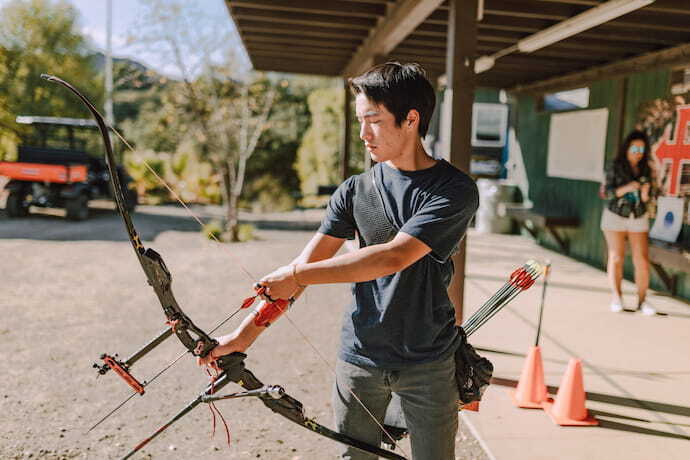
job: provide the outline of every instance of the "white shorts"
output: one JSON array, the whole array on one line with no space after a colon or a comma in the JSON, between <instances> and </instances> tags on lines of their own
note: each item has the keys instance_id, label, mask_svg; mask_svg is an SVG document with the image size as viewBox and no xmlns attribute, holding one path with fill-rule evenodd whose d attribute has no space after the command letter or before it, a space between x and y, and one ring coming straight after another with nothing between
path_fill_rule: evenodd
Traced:
<instances>
[{"instance_id":1,"label":"white shorts","mask_svg":"<svg viewBox=\"0 0 690 460\"><path fill-rule=\"evenodd\" d=\"M635 232L649 232L649 220L647 214L646 214L636 219L632 213L628 218L620 216L605 208L602 214L600 229L604 231Z\"/></svg>"}]
</instances>

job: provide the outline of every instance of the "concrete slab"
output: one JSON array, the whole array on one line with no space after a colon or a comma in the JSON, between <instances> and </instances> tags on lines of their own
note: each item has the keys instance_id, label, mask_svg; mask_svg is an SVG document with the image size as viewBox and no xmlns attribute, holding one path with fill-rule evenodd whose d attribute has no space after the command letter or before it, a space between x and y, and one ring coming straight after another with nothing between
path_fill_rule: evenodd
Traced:
<instances>
[{"instance_id":1,"label":"concrete slab","mask_svg":"<svg viewBox=\"0 0 690 460\"><path fill-rule=\"evenodd\" d=\"M609 311L610 295L605 272L538 246L526 237L509 235L481 235L471 231L469 235L466 288L466 317L478 308L506 279L510 272L528 259L551 260L552 270L548 284L540 344L542 353L546 383L554 397L570 357L581 357L588 409L600 422L599 427L562 427L555 425L542 410L515 408L508 393L517 383L528 349L534 345L542 290L541 280L519 297L470 338L473 346L488 350L483 353L495 364L495 383L487 391L478 413L465 412L462 416L473 428L491 457L501 460L537 459L690 459L690 307L684 302L652 292L649 300L664 316L647 317L637 313L613 313ZM624 282L624 296L629 306L636 304L634 283Z\"/></svg>"}]
</instances>

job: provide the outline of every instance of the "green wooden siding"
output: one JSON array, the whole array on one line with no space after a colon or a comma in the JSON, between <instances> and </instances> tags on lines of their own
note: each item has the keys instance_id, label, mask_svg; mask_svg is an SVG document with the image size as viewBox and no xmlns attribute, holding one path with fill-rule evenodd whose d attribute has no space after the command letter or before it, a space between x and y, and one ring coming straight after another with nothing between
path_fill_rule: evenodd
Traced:
<instances>
[{"instance_id":1,"label":"green wooden siding","mask_svg":"<svg viewBox=\"0 0 690 460\"><path fill-rule=\"evenodd\" d=\"M570 242L570 255L574 258L603 269L606 263L606 247L603 235L599 228L601 213L605 203L598 196L599 183L551 177L546 177L548 140L551 112L538 111L536 96L518 96L516 108L517 113L513 120L521 147L530 184L530 197L536 209L542 209L549 213L576 215L581 221L579 228L571 230L560 229ZM636 124L638 107L641 103L668 95L669 70L645 72L624 78L598 81L590 85L590 109L607 108L609 112L606 147L606 159L607 163L614 157L621 139ZM539 243L555 250L560 250L549 234L542 233ZM679 295L690 299L690 284L682 277L679 284ZM626 278L633 279L633 267L628 253L625 269ZM652 272L652 288L664 289L660 281ZM690 229L684 226L682 235L689 235L685 239L690 239Z\"/></svg>"}]
</instances>

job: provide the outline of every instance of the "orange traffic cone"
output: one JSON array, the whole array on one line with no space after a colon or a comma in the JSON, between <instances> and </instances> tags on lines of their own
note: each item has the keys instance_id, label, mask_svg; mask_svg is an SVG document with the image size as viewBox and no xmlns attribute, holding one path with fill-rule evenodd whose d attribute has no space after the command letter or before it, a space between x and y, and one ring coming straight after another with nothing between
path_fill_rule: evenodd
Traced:
<instances>
[{"instance_id":1,"label":"orange traffic cone","mask_svg":"<svg viewBox=\"0 0 690 460\"><path fill-rule=\"evenodd\" d=\"M473 402L466 404L463 406L463 410L467 410L477 412L479 411L479 401L473 401Z\"/></svg>"},{"instance_id":2,"label":"orange traffic cone","mask_svg":"<svg viewBox=\"0 0 690 460\"><path fill-rule=\"evenodd\" d=\"M582 373L581 360L572 357L569 364L558 391L555 402L548 401L544 403L544 409L555 423L562 426L586 426L597 425L600 423L593 417L589 416L585 403L585 396Z\"/></svg>"},{"instance_id":3,"label":"orange traffic cone","mask_svg":"<svg viewBox=\"0 0 690 460\"><path fill-rule=\"evenodd\" d=\"M522 370L521 376L517 387L515 391L511 391L511 397L515 405L522 408L542 408L542 404L547 400L547 390L544 381L543 365L539 346L533 346L530 350Z\"/></svg>"}]
</instances>

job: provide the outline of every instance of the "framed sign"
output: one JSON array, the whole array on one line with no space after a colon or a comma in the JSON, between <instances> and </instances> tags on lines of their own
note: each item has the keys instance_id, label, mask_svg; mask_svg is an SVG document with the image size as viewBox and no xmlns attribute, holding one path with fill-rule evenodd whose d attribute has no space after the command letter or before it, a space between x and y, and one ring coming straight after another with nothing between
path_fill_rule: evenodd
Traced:
<instances>
[{"instance_id":1,"label":"framed sign","mask_svg":"<svg viewBox=\"0 0 690 460\"><path fill-rule=\"evenodd\" d=\"M548 143L547 175L553 177L600 182L604 179L606 138L608 123L608 108L591 110L582 110L553 114L551 118Z\"/></svg>"}]
</instances>

